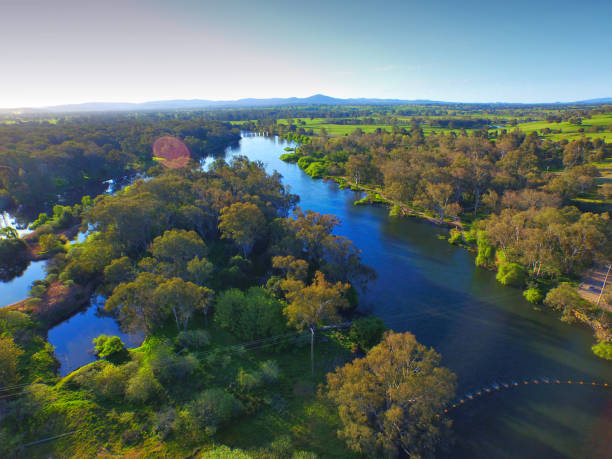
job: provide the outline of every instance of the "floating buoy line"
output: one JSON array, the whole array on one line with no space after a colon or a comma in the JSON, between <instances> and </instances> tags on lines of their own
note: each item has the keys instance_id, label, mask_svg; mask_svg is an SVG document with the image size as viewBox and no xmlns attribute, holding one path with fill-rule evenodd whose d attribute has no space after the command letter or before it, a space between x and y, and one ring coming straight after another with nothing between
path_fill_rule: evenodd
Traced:
<instances>
[{"instance_id":1,"label":"floating buoy line","mask_svg":"<svg viewBox=\"0 0 612 459\"><path fill-rule=\"evenodd\" d=\"M445 414L471 401L476 400L481 397L492 392L508 390L529 385L549 384L558 385L579 385L606 388L612 388L612 385L606 382L602 382L577 380L564 380L553 378L541 377L543 378L526 379L520 382L516 381L500 383L495 382L488 386L482 388L477 391L465 394L463 397L449 404L448 408L444 409Z\"/></svg>"}]
</instances>

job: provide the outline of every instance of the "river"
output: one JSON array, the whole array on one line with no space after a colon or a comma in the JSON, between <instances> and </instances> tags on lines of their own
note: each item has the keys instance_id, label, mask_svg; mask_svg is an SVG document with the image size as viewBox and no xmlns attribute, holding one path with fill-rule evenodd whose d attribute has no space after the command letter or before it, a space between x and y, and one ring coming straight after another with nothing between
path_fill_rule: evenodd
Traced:
<instances>
[{"instance_id":1,"label":"river","mask_svg":"<svg viewBox=\"0 0 612 459\"><path fill-rule=\"evenodd\" d=\"M398 331L411 331L421 343L435 348L443 357L443 363L458 375L458 394L475 393L481 388L496 383L521 382L520 387L492 392L470 401L453 411L455 438L449 457L608 457L612 448L612 389L582 385L523 384L523 380L545 377L564 380L612 382L612 364L593 355L589 348L594 343L591 330L562 323L556 313L537 311L522 297L521 291L499 285L492 272L474 266L474 255L437 238L444 231L428 223L412 219L389 219L386 208L352 205L361 194L339 188L335 183L312 179L295 165L282 162L279 158L285 147L296 145L277 138L245 135L238 146L227 148L225 160L240 154L263 162L269 172L277 170L292 193L300 195L300 208L337 215L343 222L336 232L352 240L361 249L364 262L376 270L379 276L362 299L361 307L384 319L388 327Z\"/></svg>"},{"instance_id":2,"label":"river","mask_svg":"<svg viewBox=\"0 0 612 459\"><path fill-rule=\"evenodd\" d=\"M364 262L376 270L379 276L361 299L361 308L383 318L388 326L396 331L411 331L421 343L435 348L443 357L443 363L458 375L458 394L476 393L479 389L497 383L520 382L517 388L496 390L461 405L450 414L454 422L455 442L447 457L493 458L508 457L609 457L612 450L612 389L590 386L591 381L612 383L612 364L596 357L589 351L593 341L591 330L562 323L556 313L536 310L524 300L520 291L499 285L492 272L475 267L473 254L437 238L444 231L428 223L412 219L390 219L385 208L352 205L361 194L339 188L335 183L312 179L295 165L282 162L279 158L285 147L296 145L279 139L245 134L239 144L228 148L222 156L227 160L239 154L263 162L269 172L277 170L292 193L300 195L300 208L338 215L342 222L336 232L352 240L361 249ZM130 344L136 345L141 337L121 334L115 320L99 312L98 300L94 300L90 307L49 331L49 340L55 347L63 375L95 359L91 352L91 340L100 333L118 334ZM589 384L523 384L523 380L543 377L579 382L583 380ZM202 163L205 168L215 158L209 157Z\"/></svg>"}]
</instances>

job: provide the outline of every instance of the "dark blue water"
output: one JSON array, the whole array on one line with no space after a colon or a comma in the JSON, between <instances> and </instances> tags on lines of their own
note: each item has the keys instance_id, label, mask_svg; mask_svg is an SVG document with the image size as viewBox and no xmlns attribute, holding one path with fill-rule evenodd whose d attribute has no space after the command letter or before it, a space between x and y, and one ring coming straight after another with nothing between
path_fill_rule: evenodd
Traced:
<instances>
[{"instance_id":1,"label":"dark blue water","mask_svg":"<svg viewBox=\"0 0 612 459\"><path fill-rule=\"evenodd\" d=\"M301 208L337 215L343 222L337 233L350 238L362 251L363 261L377 271L378 279L362 299L362 307L383 318L388 326L397 331L412 331L420 342L433 347L443 356L443 362L457 374L460 395L493 383L545 376L576 380L612 382L612 363L597 358L589 351L594 339L589 329L563 324L556 314L534 310L523 298L519 290L501 286L495 280L494 273L475 267L472 254L436 237L444 231L428 223L409 219L390 219L385 208L353 206L358 193L340 190L335 183L311 179L296 166L279 160L284 147L296 145L276 138L245 136L238 146L227 149L225 159L240 154L263 162L269 171L277 170L292 192L299 195ZM535 385L531 384L516 390L496 393L471 402L453 412L456 440L449 457L609 457L612 450L612 390L598 387Z\"/></svg>"},{"instance_id":2,"label":"dark blue water","mask_svg":"<svg viewBox=\"0 0 612 459\"><path fill-rule=\"evenodd\" d=\"M93 352L92 339L102 334L119 336L128 348L139 346L143 340L143 334L126 334L121 331L116 320L103 312L104 297L98 296L93 298L90 305L85 309L58 325L50 329L48 333L48 340L55 348L55 355L60 364L60 374L64 376L84 365L95 361L96 357Z\"/></svg>"}]
</instances>

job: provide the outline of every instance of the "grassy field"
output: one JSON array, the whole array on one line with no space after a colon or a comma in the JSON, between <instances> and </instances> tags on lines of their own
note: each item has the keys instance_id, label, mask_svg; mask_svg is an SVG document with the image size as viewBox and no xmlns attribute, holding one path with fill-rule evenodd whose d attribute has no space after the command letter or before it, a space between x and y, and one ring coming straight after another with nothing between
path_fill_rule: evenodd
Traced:
<instances>
[{"instance_id":1,"label":"grassy field","mask_svg":"<svg viewBox=\"0 0 612 459\"><path fill-rule=\"evenodd\" d=\"M590 119L583 119L582 125L577 125L566 122L557 123L544 120L523 123L519 123L516 127L527 133L537 131L541 137L557 141L562 139L573 140L580 138L583 136L591 139L600 138L607 142L612 142L612 113L607 114L595 115ZM589 128L602 125L604 128L604 132L588 132ZM558 133L542 134L541 131L547 128L556 131L562 131ZM579 131L584 128L584 132Z\"/></svg>"},{"instance_id":2,"label":"grassy field","mask_svg":"<svg viewBox=\"0 0 612 459\"><path fill-rule=\"evenodd\" d=\"M607 142L612 142L612 113L595 115L590 119L583 119L582 124L577 125L566 122L557 123L544 120L533 121L527 120L520 122L515 126L510 125L509 121L516 119L530 119L533 115L525 116L506 114L492 114L476 112L477 113L454 113L447 115L428 116L430 120L456 117L460 119L469 118L490 118L493 124L502 125L504 129L511 130L517 128L527 133L536 131L541 137L556 141L564 139L571 141L582 137L594 139L599 138ZM293 118L294 122L308 131L312 130L317 136L324 128L330 136L343 136L349 134L358 128L367 133L381 129L391 132L393 126L389 124L346 124L346 125L331 123L325 118ZM460 129L454 129L434 127L425 124L421 126L426 135L443 132L446 134L450 132L460 133ZM398 116L398 120L408 122L413 118L410 116ZM602 132L588 132L596 127L603 127ZM278 124L287 125L287 119L278 119ZM489 133L498 132L501 129L489 129ZM546 133L541 132L547 128L554 132ZM545 116L548 112L542 111L541 116ZM244 122L233 122L233 124L239 125ZM353 118L362 119L367 118L362 116ZM475 129L465 129L469 133ZM402 126L409 128L409 124Z\"/></svg>"}]
</instances>

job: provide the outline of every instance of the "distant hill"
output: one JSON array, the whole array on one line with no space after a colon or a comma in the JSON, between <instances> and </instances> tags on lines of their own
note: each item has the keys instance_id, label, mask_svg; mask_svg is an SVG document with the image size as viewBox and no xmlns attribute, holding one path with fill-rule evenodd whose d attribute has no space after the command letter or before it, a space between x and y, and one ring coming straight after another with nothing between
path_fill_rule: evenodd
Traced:
<instances>
[{"instance_id":1,"label":"distant hill","mask_svg":"<svg viewBox=\"0 0 612 459\"><path fill-rule=\"evenodd\" d=\"M457 105L465 103L438 101L423 99L410 100L366 98L350 98L346 99L336 98L320 94L304 98L247 98L235 100L218 101L199 99L185 99L154 101L141 103L105 102L95 102L61 105L37 108L23 108L18 110L23 113L50 112L94 112L117 111L175 110L205 109L212 108L242 108L257 107L317 105L411 105L415 104L434 105ZM474 105L512 105L516 106L525 105L592 104L612 103L612 98L593 99L566 103L532 104L506 103L501 102L491 103L478 103ZM16 111L18 109L0 109L0 112Z\"/></svg>"}]
</instances>

